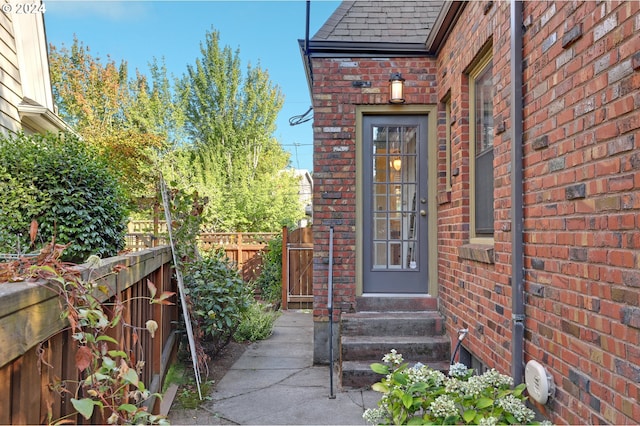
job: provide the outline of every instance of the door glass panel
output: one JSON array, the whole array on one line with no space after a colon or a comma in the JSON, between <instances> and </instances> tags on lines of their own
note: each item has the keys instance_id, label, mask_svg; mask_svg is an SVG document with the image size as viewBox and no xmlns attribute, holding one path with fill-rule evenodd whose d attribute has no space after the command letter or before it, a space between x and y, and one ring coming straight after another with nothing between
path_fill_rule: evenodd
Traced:
<instances>
[{"instance_id":1,"label":"door glass panel","mask_svg":"<svg viewBox=\"0 0 640 426\"><path fill-rule=\"evenodd\" d=\"M374 214L374 223L376 239L379 240L383 240L387 239L387 222L385 214Z\"/></svg>"},{"instance_id":2,"label":"door glass panel","mask_svg":"<svg viewBox=\"0 0 640 426\"><path fill-rule=\"evenodd\" d=\"M389 242L390 254L390 263L389 268L398 269L401 267L402 253L401 248L401 244L396 242Z\"/></svg>"},{"instance_id":3,"label":"door glass panel","mask_svg":"<svg viewBox=\"0 0 640 426\"><path fill-rule=\"evenodd\" d=\"M372 126L373 151L372 196L374 203L372 236L374 234L373 269L381 270L415 269L419 267L417 254L418 223L416 216L419 207L417 201L417 126Z\"/></svg>"},{"instance_id":4,"label":"door glass panel","mask_svg":"<svg viewBox=\"0 0 640 426\"><path fill-rule=\"evenodd\" d=\"M373 269L379 269L386 268L387 262L387 251L386 244L381 242L375 242L374 245L374 256Z\"/></svg>"}]
</instances>

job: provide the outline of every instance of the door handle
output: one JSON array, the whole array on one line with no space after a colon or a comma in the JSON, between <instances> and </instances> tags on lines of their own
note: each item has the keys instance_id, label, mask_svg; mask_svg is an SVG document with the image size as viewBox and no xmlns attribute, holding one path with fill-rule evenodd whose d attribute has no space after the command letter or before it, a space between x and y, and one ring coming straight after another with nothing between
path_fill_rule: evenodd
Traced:
<instances>
[{"instance_id":1,"label":"door handle","mask_svg":"<svg viewBox=\"0 0 640 426\"><path fill-rule=\"evenodd\" d=\"M424 210L420 210L420 215L422 216L426 216L427 212L426 214L426 210L422 209Z\"/></svg>"}]
</instances>

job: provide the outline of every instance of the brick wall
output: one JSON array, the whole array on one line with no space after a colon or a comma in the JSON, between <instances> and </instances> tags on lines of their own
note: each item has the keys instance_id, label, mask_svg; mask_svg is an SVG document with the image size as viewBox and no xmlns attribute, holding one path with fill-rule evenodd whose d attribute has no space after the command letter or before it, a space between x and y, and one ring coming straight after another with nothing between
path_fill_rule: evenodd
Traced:
<instances>
[{"instance_id":1,"label":"brick wall","mask_svg":"<svg viewBox=\"0 0 640 426\"><path fill-rule=\"evenodd\" d=\"M543 364L553 376L558 389L548 406L536 408L557 424L640 424L640 112L640 1L574 1L524 2L524 153L525 329L525 362L533 358ZM313 58L314 148L314 320L327 321L327 283L329 226L335 227L334 272L336 319L341 309L347 310L355 301L355 209L355 109L358 104L387 104L387 84L390 73L398 70L406 80L407 104L439 104L438 154L438 276L440 305L452 338L459 327L471 329L464 346L485 364L508 374L511 366L511 304L510 87L510 6L508 2L469 2L436 59L394 58L379 60L356 58ZM470 259L477 248L470 247L469 94L469 71L487 46L492 50L494 69L494 206L495 232L491 263ZM458 175L452 177L450 193L446 187L445 99L451 99L451 162ZM371 88L353 88L353 80L371 81Z\"/></svg>"},{"instance_id":2,"label":"brick wall","mask_svg":"<svg viewBox=\"0 0 640 426\"><path fill-rule=\"evenodd\" d=\"M584 423L636 424L640 422L640 243L640 167L638 153L640 132L640 2L527 2L525 6L525 114L524 127L525 197L527 337L526 351L529 356L546 361L559 388L551 408L559 422Z\"/></svg>"},{"instance_id":3,"label":"brick wall","mask_svg":"<svg viewBox=\"0 0 640 426\"><path fill-rule=\"evenodd\" d=\"M314 202L314 316L317 321L326 321L328 317L327 305L328 257L329 227L334 226L334 319L338 320L340 309L347 311L355 302L356 282L355 235L356 219L355 190L356 168L355 135L356 105L388 105L388 80L392 72L401 72L405 80L405 96L407 104L433 104L437 102L435 83L435 59L415 58L388 58L379 60L358 58L313 58L314 83L313 88L314 122ZM352 81L371 81L371 88L352 87Z\"/></svg>"},{"instance_id":4,"label":"brick wall","mask_svg":"<svg viewBox=\"0 0 640 426\"><path fill-rule=\"evenodd\" d=\"M524 198L526 322L525 361L536 359L550 371L558 388L552 403L539 409L555 423L579 424L590 423L636 424L640 422L640 223L640 112L640 2L572 2L524 2ZM438 57L438 98L451 97L452 167L461 173L452 179L451 195L441 196L446 189L443 176L439 184L438 238L440 298L450 331L467 326L471 332L464 345L488 366L509 373L511 358L511 266L510 181L509 68L509 3L495 2L486 10L487 2L470 2ZM491 43L494 61L494 116L496 131L494 143L495 221L494 265L462 259L458 256L469 237L469 138L468 71L484 46Z\"/></svg>"},{"instance_id":5,"label":"brick wall","mask_svg":"<svg viewBox=\"0 0 640 426\"><path fill-rule=\"evenodd\" d=\"M451 168L459 171L458 175L452 177L451 194L446 197L439 196L440 202L438 214L439 272L441 306L448 319L447 326L453 336L458 328L468 328L470 333L465 341L465 347L489 366L509 373L511 362L511 323L510 252L511 248L510 215L510 156L509 103L510 78L509 73L509 2L496 2L489 8L486 2L469 2L438 58L438 88L440 100L449 94L451 101ZM496 130L494 138L494 205L495 229L493 251L494 263L460 259L459 255L462 250L473 253L473 248L468 245L470 237L470 198L469 139L469 72L480 57L488 49L492 51L494 78L494 123ZM444 177L439 183L439 193L446 190ZM442 151L446 141L441 140Z\"/></svg>"}]
</instances>

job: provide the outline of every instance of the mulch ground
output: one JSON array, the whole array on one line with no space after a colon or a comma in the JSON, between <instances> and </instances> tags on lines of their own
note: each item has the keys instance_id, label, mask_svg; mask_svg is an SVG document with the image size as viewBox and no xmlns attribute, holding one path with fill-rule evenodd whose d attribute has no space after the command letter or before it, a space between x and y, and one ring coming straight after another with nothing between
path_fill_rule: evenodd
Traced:
<instances>
[{"instance_id":1,"label":"mulch ground","mask_svg":"<svg viewBox=\"0 0 640 426\"><path fill-rule=\"evenodd\" d=\"M251 342L240 342L232 341L227 345L213 358L208 363L209 372L207 376L202 378L205 380L213 380L214 384L214 389L216 385L220 381L235 362L244 352L250 343Z\"/></svg>"}]
</instances>

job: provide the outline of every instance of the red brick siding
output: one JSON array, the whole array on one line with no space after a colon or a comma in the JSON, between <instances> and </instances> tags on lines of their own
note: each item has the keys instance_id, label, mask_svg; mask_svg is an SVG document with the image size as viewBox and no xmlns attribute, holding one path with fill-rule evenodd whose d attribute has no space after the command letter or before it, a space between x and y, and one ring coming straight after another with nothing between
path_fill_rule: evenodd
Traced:
<instances>
[{"instance_id":1,"label":"red brick siding","mask_svg":"<svg viewBox=\"0 0 640 426\"><path fill-rule=\"evenodd\" d=\"M524 2L524 155L525 329L525 362L533 358L546 365L558 388L550 404L538 408L557 424L640 424L640 113L640 1L574 1ZM386 104L389 73L399 70L406 80L407 104L440 104L438 119L438 272L440 305L452 338L459 327L471 329L464 345L489 367L508 373L511 365L511 302L510 53L510 3L497 1L485 11L486 2L469 2L436 59L392 58L384 61L359 58L328 59L314 58L314 251L315 321L326 321L328 236L329 225L335 228L334 282L336 314L351 307L355 299L355 157L355 106L359 104ZM492 48L494 69L494 119L497 130L494 142L494 204L495 224L494 265L459 258L459 248L469 242L470 195L469 144L469 72L487 44ZM451 167L459 173L452 177L451 194L446 194L446 149L443 100L451 96ZM352 80L372 81L370 89L352 88Z\"/></svg>"},{"instance_id":2,"label":"red brick siding","mask_svg":"<svg viewBox=\"0 0 640 426\"><path fill-rule=\"evenodd\" d=\"M406 104L437 104L435 81L435 60L420 58L393 58L381 60L357 58L313 58L314 150L314 226L314 318L318 321L328 320L327 300L329 227L334 226L334 320L339 317L340 310L348 311L355 302L356 283L355 244L356 217L355 192L356 161L355 144L355 113L357 105L377 104L388 104L388 80L392 72L401 72L405 80L405 94ZM371 81L371 88L352 88L352 81Z\"/></svg>"},{"instance_id":3,"label":"red brick siding","mask_svg":"<svg viewBox=\"0 0 640 426\"><path fill-rule=\"evenodd\" d=\"M509 62L509 2L497 2L485 13L486 2L469 2L455 28L438 57L438 90L440 98L451 93L452 117L455 121L451 127L452 149L452 169L458 169L459 175L452 178L451 203L440 204L438 215L439 294L443 311L448 319L447 326L453 336L458 328L469 328L470 333L465 342L467 348L489 366L508 373L510 366L511 319L510 284L510 194L509 105L510 73ZM493 265L458 258L458 248L470 240L470 198L469 117L469 74L487 46L492 50L494 81L494 124L497 129L494 141L494 195L495 239L494 251L495 261ZM438 189L444 190L444 179Z\"/></svg>"},{"instance_id":4,"label":"red brick siding","mask_svg":"<svg viewBox=\"0 0 640 426\"><path fill-rule=\"evenodd\" d=\"M525 361L535 359L543 363L553 375L558 388L552 403L542 409L554 422L571 424L594 423L635 424L640 423L640 236L640 157L638 147L640 140L640 2L525 2L524 73L524 172L526 300L526 324ZM471 331L465 346L488 365L507 373L510 368L511 313L510 264L511 244L510 209L509 54L509 3L496 2L485 16L483 2L470 2L438 58L438 97L450 94L455 124L451 127L453 168L461 171L452 181L451 202L438 206L439 278L441 303L452 336L457 328L469 327ZM493 45L495 98L494 115L496 128L504 121L505 132L496 135L494 151L495 205L495 265L489 265L457 258L457 248L468 241L469 233L468 83L466 73L487 41ZM443 177L438 190L445 190Z\"/></svg>"},{"instance_id":5,"label":"red brick siding","mask_svg":"<svg viewBox=\"0 0 640 426\"><path fill-rule=\"evenodd\" d=\"M633 69L633 59L640 51L640 2L569 2L526 2L524 15L528 25L524 40L525 70L524 171L525 183L525 249L527 320L526 357L545 361L559 388L549 409L556 423L589 423L636 424L640 422L640 365L637 354L640 341L640 325L631 323L639 311L640 287L639 226L640 166L637 162L640 133L639 103L640 73Z\"/></svg>"}]
</instances>

